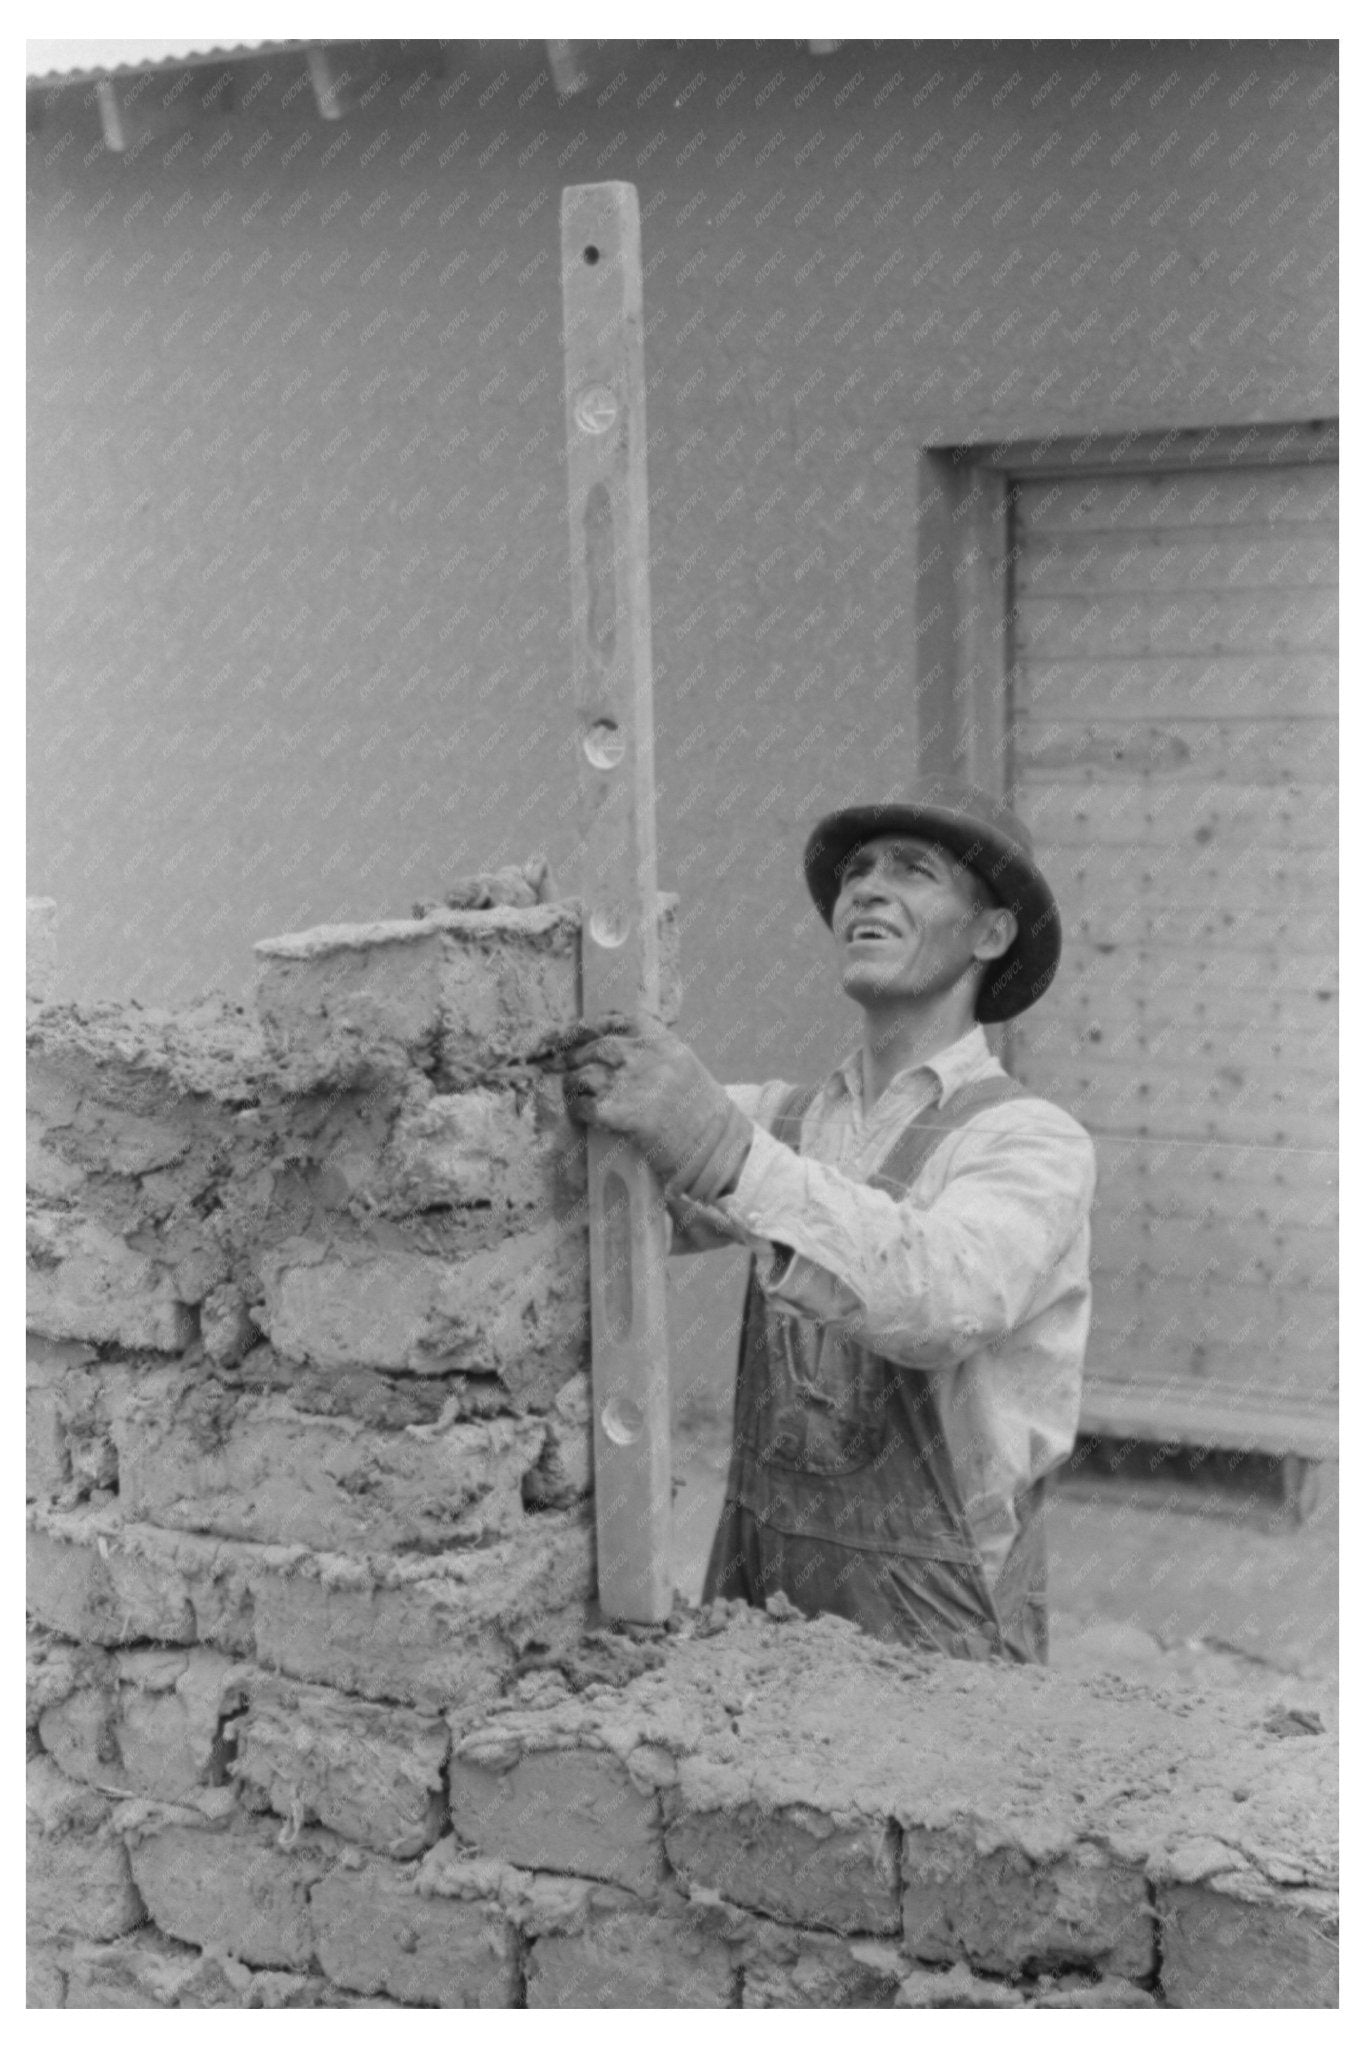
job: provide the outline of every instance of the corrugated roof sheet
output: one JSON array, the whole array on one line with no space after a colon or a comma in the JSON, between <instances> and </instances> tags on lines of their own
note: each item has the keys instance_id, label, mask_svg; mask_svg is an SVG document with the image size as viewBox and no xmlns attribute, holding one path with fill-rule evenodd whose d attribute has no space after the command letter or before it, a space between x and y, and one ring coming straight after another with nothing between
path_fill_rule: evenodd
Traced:
<instances>
[{"instance_id":1,"label":"corrugated roof sheet","mask_svg":"<svg viewBox=\"0 0 1365 2048\"><path fill-rule=\"evenodd\" d=\"M26 72L28 83L53 83L124 74L180 64L234 58L262 52L306 47L306 39L289 39L223 42L206 40L54 39L27 41Z\"/></svg>"}]
</instances>

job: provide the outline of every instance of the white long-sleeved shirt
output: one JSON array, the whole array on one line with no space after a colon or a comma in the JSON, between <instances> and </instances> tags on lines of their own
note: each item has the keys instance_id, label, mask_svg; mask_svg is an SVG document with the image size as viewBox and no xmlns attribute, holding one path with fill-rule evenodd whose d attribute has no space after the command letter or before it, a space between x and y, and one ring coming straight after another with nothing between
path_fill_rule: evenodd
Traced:
<instances>
[{"instance_id":1,"label":"white long-sleeved shirt","mask_svg":"<svg viewBox=\"0 0 1365 2048\"><path fill-rule=\"evenodd\" d=\"M726 1092L756 1122L752 1147L734 1191L709 1212L681 1205L675 1250L701 1249L717 1240L707 1222L757 1250L759 1282L775 1310L839 1326L894 1364L951 1376L942 1403L953 1462L976 1539L990 1572L998 1569L1016 1534L1015 1494L1064 1459L1075 1441L1090 1306L1088 1214L1095 1187L1095 1153L1087 1132L1064 1111L1035 1097L1003 1102L944 1138L901 1199L865 1185L907 1122L935 1101L947 1103L959 1087L1003 1072L978 1026L947 1049L897 1076L869 1109L861 1052L831 1074L803 1119L799 1154L769 1134L791 1084L733 1085Z\"/></svg>"}]
</instances>

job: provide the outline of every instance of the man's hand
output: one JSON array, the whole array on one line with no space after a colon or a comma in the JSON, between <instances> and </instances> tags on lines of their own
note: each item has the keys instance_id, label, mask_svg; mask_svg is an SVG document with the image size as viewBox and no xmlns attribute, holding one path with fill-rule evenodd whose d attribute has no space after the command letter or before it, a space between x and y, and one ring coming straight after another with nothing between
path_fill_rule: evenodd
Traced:
<instances>
[{"instance_id":1,"label":"man's hand","mask_svg":"<svg viewBox=\"0 0 1365 2048\"><path fill-rule=\"evenodd\" d=\"M736 1108L690 1048L653 1017L610 1017L593 1027L597 1035L569 1050L563 1086L567 1111L578 1123L627 1135L637 1146L668 1190L703 1204L713 1202L733 1186L747 1156L753 1133L752 1121Z\"/></svg>"}]
</instances>

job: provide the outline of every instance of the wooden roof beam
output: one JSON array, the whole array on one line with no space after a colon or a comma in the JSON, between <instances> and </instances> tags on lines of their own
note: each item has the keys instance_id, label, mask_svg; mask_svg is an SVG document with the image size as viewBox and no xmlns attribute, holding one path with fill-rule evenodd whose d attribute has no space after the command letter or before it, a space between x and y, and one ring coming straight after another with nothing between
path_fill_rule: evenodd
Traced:
<instances>
[{"instance_id":1,"label":"wooden roof beam","mask_svg":"<svg viewBox=\"0 0 1365 2048\"><path fill-rule=\"evenodd\" d=\"M334 121L342 118L345 110L344 89L348 81L345 73L338 75L326 46L314 45L307 49L307 66L319 114L323 120Z\"/></svg>"},{"instance_id":2,"label":"wooden roof beam","mask_svg":"<svg viewBox=\"0 0 1365 2048\"><path fill-rule=\"evenodd\" d=\"M583 41L546 41L547 59L553 84L560 97L569 97L585 89L591 80L586 59L587 46Z\"/></svg>"},{"instance_id":3,"label":"wooden roof beam","mask_svg":"<svg viewBox=\"0 0 1365 2048\"><path fill-rule=\"evenodd\" d=\"M97 80L96 95L104 143L111 152L122 153L127 147L127 133L120 104L117 86L108 77Z\"/></svg>"}]
</instances>

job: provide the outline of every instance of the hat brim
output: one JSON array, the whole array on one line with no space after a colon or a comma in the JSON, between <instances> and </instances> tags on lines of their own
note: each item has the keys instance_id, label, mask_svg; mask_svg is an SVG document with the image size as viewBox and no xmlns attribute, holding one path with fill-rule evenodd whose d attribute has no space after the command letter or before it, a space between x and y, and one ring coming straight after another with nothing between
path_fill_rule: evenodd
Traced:
<instances>
[{"instance_id":1,"label":"hat brim","mask_svg":"<svg viewBox=\"0 0 1365 2048\"><path fill-rule=\"evenodd\" d=\"M1003 1022L1027 1009L1041 997L1055 976L1061 953L1061 918L1055 898L1039 868L1020 847L983 820L947 806L890 804L857 806L831 814L817 823L805 847L804 868L808 887L824 922L830 925L844 865L859 845L888 834L904 834L929 840L947 850L984 884L1000 906L1013 911L1019 928L1014 944L982 981L975 1011L981 1023Z\"/></svg>"}]
</instances>

